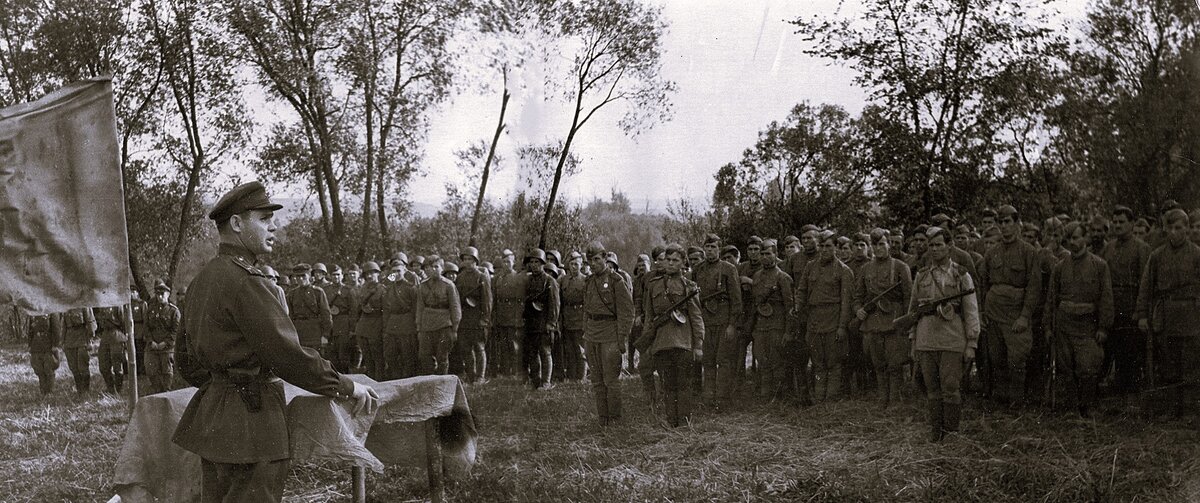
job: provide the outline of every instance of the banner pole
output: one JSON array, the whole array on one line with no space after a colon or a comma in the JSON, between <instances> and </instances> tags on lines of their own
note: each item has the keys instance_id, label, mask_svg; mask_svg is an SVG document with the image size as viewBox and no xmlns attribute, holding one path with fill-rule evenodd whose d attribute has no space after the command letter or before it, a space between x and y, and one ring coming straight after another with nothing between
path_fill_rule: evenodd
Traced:
<instances>
[{"instance_id":1,"label":"banner pole","mask_svg":"<svg viewBox=\"0 0 1200 503\"><path fill-rule=\"evenodd\" d=\"M128 335L126 339L126 351L128 355L127 375L130 379L129 394L129 414L132 415L135 409L139 395L139 381L137 371L137 352L135 342L134 326L132 308L132 303L124 305L122 310L124 315L124 326L125 330Z\"/></svg>"}]
</instances>

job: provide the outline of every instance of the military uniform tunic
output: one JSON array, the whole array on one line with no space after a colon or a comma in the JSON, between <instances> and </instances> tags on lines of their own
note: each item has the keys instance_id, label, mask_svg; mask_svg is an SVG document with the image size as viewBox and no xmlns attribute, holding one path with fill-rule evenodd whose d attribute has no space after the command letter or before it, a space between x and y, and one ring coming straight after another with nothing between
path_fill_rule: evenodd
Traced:
<instances>
[{"instance_id":1,"label":"military uniform tunic","mask_svg":"<svg viewBox=\"0 0 1200 503\"><path fill-rule=\"evenodd\" d=\"M738 349L739 335L736 330L730 331L728 327L737 326L743 304L739 273L735 266L724 261L706 261L695 269L694 278L700 291L699 298L706 333L703 363L703 391L707 397L727 398L734 384L734 368L738 363L740 353ZM793 257L803 255L797 252Z\"/></svg>"},{"instance_id":2,"label":"military uniform tunic","mask_svg":"<svg viewBox=\"0 0 1200 503\"><path fill-rule=\"evenodd\" d=\"M97 324L92 308L72 308L62 315L64 328L63 347L68 366L73 376L77 391L82 392L90 389L90 358L89 345L97 330Z\"/></svg>"},{"instance_id":3,"label":"military uniform tunic","mask_svg":"<svg viewBox=\"0 0 1200 503\"><path fill-rule=\"evenodd\" d=\"M979 291L983 304L982 310L989 332L985 338L987 357L993 383L984 382L984 386L994 385L1001 398L1019 401L1024 400L1029 389L1026 381L1028 360L1033 346L1033 313L1039 308L1042 286L1041 262L1036 248L1017 237L1010 242L1001 242L986 254L978 279ZM1019 332L1013 329L1017 319L1028 321L1027 327Z\"/></svg>"},{"instance_id":4,"label":"military uniform tunic","mask_svg":"<svg viewBox=\"0 0 1200 503\"><path fill-rule=\"evenodd\" d=\"M842 369L849 352L849 339L838 331L847 328L851 314L850 309L853 299L854 278L850 268L835 257L827 260L818 259L810 263L796 288L795 307L807 321L806 336L817 380L816 394L818 399L839 397L843 390Z\"/></svg>"},{"instance_id":5,"label":"military uniform tunic","mask_svg":"<svg viewBox=\"0 0 1200 503\"><path fill-rule=\"evenodd\" d=\"M761 379L759 391L764 396L777 397L785 391L783 354L784 336L787 325L788 310L793 306L793 279L776 266L760 268L754 275L750 293L753 300L753 340L754 356Z\"/></svg>"},{"instance_id":6,"label":"military uniform tunic","mask_svg":"<svg viewBox=\"0 0 1200 503\"><path fill-rule=\"evenodd\" d=\"M415 276L405 275L404 277L389 283L383 298L382 307L385 319L384 324L383 349L387 379L415 377L420 371L418 356L419 349L418 332L416 320L417 286Z\"/></svg>"},{"instance_id":7,"label":"military uniform tunic","mask_svg":"<svg viewBox=\"0 0 1200 503\"><path fill-rule=\"evenodd\" d=\"M383 310L383 301L386 291L386 286L377 281L369 281L361 286L354 298L354 302L351 309L355 317L355 332L358 342L363 354L363 362L367 369L368 375L376 378L385 379L386 362L383 344L383 331L384 327Z\"/></svg>"},{"instance_id":8,"label":"military uniform tunic","mask_svg":"<svg viewBox=\"0 0 1200 503\"><path fill-rule=\"evenodd\" d=\"M1044 319L1051 323L1054 340L1053 347L1062 367L1073 375L1080 387L1093 388L1103 359L1103 351L1095 339L1097 331L1108 331L1114 320L1114 301L1109 270L1106 262L1089 251L1084 251L1060 262L1056 265L1050 279Z\"/></svg>"},{"instance_id":9,"label":"military uniform tunic","mask_svg":"<svg viewBox=\"0 0 1200 503\"><path fill-rule=\"evenodd\" d=\"M312 393L333 397L350 397L354 391L353 381L337 372L313 349L301 346L295 328L278 299L272 280L252 265L253 257L243 248L221 243L217 256L208 262L191 283L183 316L185 329L179 344L187 346L187 358L181 357L180 364L192 367L181 372L198 390L183 413L173 438L176 444L210 462L235 464L282 460L290 457L283 384L274 375Z\"/></svg>"},{"instance_id":10,"label":"military uniform tunic","mask_svg":"<svg viewBox=\"0 0 1200 503\"><path fill-rule=\"evenodd\" d=\"M300 337L301 345L317 349L322 349L322 341L330 332L332 325L332 317L325 291L319 287L311 285L297 287L288 292L286 297L290 315Z\"/></svg>"},{"instance_id":11,"label":"military uniform tunic","mask_svg":"<svg viewBox=\"0 0 1200 503\"><path fill-rule=\"evenodd\" d=\"M332 320L330 342L331 346L329 358L337 370L348 373L354 362L357 344L353 337L354 325L354 318L353 307L355 303L356 288L350 285L342 284L331 284L325 289L328 299Z\"/></svg>"},{"instance_id":12,"label":"military uniform tunic","mask_svg":"<svg viewBox=\"0 0 1200 503\"><path fill-rule=\"evenodd\" d=\"M1164 239L1164 244L1151 253L1141 279L1135 316L1140 320L1147 319L1155 337L1153 363L1158 380L1155 384L1164 384L1185 380L1192 381L1200 379L1200 366L1195 363L1200 360L1200 246L1188 240L1175 247L1168 239ZM1177 399L1183 399L1184 393L1176 393Z\"/></svg>"},{"instance_id":13,"label":"military uniform tunic","mask_svg":"<svg viewBox=\"0 0 1200 503\"><path fill-rule=\"evenodd\" d=\"M1130 236L1125 238L1119 237L1106 244L1101 256L1108 264L1113 286L1114 308L1114 319L1113 328L1105 345L1105 361L1113 361L1115 369L1115 387L1123 391L1134 391L1141 376L1146 347L1144 334L1138 328L1135 314L1140 280L1151 253L1149 245L1137 238Z\"/></svg>"},{"instance_id":14,"label":"military uniform tunic","mask_svg":"<svg viewBox=\"0 0 1200 503\"><path fill-rule=\"evenodd\" d=\"M450 352L454 346L462 317L460 298L453 282L442 276L428 278L417 287L416 319L418 330L418 365L422 372L428 374L445 374L448 370Z\"/></svg>"},{"instance_id":15,"label":"military uniform tunic","mask_svg":"<svg viewBox=\"0 0 1200 503\"><path fill-rule=\"evenodd\" d=\"M624 283L624 278L610 269L589 276L583 280L580 316L583 320L582 335L590 365L588 369L598 415L602 424L622 416L622 400L620 392L619 379L621 367L621 355L631 334L637 306L633 305L633 295L643 296L643 292L632 291ZM563 284L564 304L567 300L568 284L572 291L570 298L574 298L578 280L569 276ZM639 282L647 276L643 274L639 278ZM643 364L649 367L647 358Z\"/></svg>"},{"instance_id":16,"label":"military uniform tunic","mask_svg":"<svg viewBox=\"0 0 1200 503\"><path fill-rule=\"evenodd\" d=\"M30 364L39 380L40 389L43 394L47 394L53 391L56 370L60 367L60 357L59 353L62 343L62 322L60 314L28 316L25 326L30 353Z\"/></svg>"},{"instance_id":17,"label":"military uniform tunic","mask_svg":"<svg viewBox=\"0 0 1200 503\"><path fill-rule=\"evenodd\" d=\"M680 426L688 421L694 400L693 387L690 381L695 363L693 354L695 350L704 348L705 326L698 297L693 297L678 311L684 319L683 323L667 312L673 305L687 296L689 292L697 288L696 284L680 275L668 275L664 274L649 282L644 299L644 310L649 320L667 313L669 317L666 322L656 328L648 326L646 330L655 330L653 342L647 353L653 357L655 367L662 378L666 419L673 426Z\"/></svg>"}]
</instances>

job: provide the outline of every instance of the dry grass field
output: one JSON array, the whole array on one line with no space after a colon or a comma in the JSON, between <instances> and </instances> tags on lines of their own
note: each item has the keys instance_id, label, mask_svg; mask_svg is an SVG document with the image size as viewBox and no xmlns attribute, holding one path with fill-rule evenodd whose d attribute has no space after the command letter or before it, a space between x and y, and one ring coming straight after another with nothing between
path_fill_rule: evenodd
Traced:
<instances>
[{"instance_id":1,"label":"dry grass field","mask_svg":"<svg viewBox=\"0 0 1200 503\"><path fill-rule=\"evenodd\" d=\"M999 412L984 418L973 404L968 404L961 436L941 444L926 443L922 411L916 406L881 411L865 400L851 400L799 410L748 401L720 415L699 411L690 427L669 430L652 419L635 379L623 380L628 415L624 424L602 429L595 425L589 388L581 384L561 385L548 392L532 392L507 379L467 388L480 431L478 463L470 478L449 485L447 495L451 501L597 501L1023 501L1200 501L1200 434L1194 421L1176 419L1151 422L1117 412L1121 404L1109 401L1097 420L1082 420L1065 414ZM78 397L70 388L65 366L59 370L59 387L51 398L40 397L23 348L10 342L0 347L0 485L5 488L0 500L13 502L106 501L112 494L109 481L125 428L125 402L97 391ZM288 486L288 502L347 501L351 487L343 466L319 463L296 466ZM368 478L372 502L420 501L427 498L424 471L391 469ZM95 388L104 387L93 367Z\"/></svg>"}]
</instances>

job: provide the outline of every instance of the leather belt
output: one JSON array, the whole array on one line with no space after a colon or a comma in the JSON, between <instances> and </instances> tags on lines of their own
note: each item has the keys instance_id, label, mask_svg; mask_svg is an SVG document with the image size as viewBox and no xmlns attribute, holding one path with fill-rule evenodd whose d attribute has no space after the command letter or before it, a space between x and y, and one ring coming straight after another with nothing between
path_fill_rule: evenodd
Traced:
<instances>
[{"instance_id":1,"label":"leather belt","mask_svg":"<svg viewBox=\"0 0 1200 503\"><path fill-rule=\"evenodd\" d=\"M608 321L615 320L618 318L614 315L608 314L588 314L588 319L594 321Z\"/></svg>"}]
</instances>

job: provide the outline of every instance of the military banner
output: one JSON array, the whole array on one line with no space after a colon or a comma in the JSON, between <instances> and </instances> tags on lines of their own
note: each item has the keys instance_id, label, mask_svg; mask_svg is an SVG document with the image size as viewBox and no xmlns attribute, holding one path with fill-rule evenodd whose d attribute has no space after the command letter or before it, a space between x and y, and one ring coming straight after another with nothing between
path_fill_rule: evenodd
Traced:
<instances>
[{"instance_id":1,"label":"military banner","mask_svg":"<svg viewBox=\"0 0 1200 503\"><path fill-rule=\"evenodd\" d=\"M120 305L129 302L130 271L112 85L108 78L74 83L32 102L0 109L0 304L14 304L27 313L61 312L71 307Z\"/></svg>"}]
</instances>

